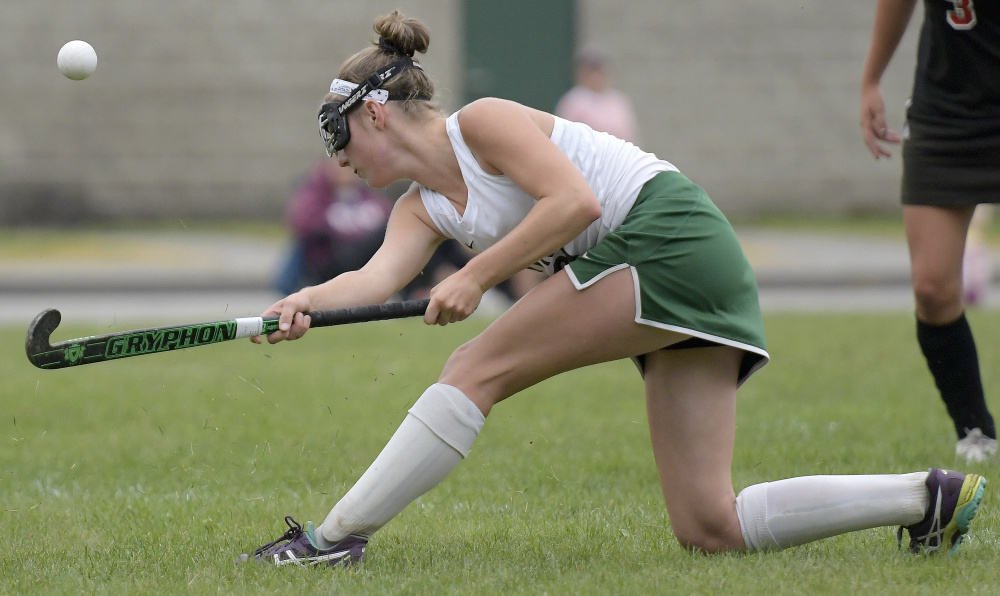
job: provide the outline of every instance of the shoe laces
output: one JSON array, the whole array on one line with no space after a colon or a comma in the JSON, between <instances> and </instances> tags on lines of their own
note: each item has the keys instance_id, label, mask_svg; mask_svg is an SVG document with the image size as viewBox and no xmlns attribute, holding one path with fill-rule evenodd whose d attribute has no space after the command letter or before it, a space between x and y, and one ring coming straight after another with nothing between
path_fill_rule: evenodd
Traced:
<instances>
[{"instance_id":1,"label":"shoe laces","mask_svg":"<svg viewBox=\"0 0 1000 596\"><path fill-rule=\"evenodd\" d=\"M268 550L282 542L291 542L299 538L303 533L303 529L301 525L293 519L291 515L286 515L284 519L289 528L282 536L275 540L258 548L254 551L253 556L256 557L264 555Z\"/></svg>"}]
</instances>

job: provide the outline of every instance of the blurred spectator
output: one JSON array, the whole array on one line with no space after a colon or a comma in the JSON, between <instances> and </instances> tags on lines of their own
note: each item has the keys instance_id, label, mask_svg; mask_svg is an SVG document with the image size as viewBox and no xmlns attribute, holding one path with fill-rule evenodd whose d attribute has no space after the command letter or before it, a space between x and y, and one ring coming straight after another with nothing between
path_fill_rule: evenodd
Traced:
<instances>
[{"instance_id":1,"label":"blurred spectator","mask_svg":"<svg viewBox=\"0 0 1000 596\"><path fill-rule=\"evenodd\" d=\"M275 282L276 289L285 295L293 293L306 286L318 284L346 271L358 269L365 264L381 244L393 202L389 197L369 187L348 168L340 167L335 159L324 159L313 166L292 196L286 212L286 220L294 238L290 253Z\"/></svg>"},{"instance_id":2,"label":"blurred spectator","mask_svg":"<svg viewBox=\"0 0 1000 596\"><path fill-rule=\"evenodd\" d=\"M555 109L555 115L568 120L585 123L595 130L609 133L617 137L635 144L640 143L637 122L631 101L624 93L612 87L607 55L602 48L595 46L584 46L575 54L575 86L562 96Z\"/></svg>"},{"instance_id":3,"label":"blurred spectator","mask_svg":"<svg viewBox=\"0 0 1000 596\"><path fill-rule=\"evenodd\" d=\"M276 289L286 296L304 287L321 283L346 271L355 270L365 265L382 243L393 202L387 195L370 187L349 168L340 167L336 160L323 158L311 168L293 194L286 211L286 220L293 237L291 249L274 283ZM473 254L456 241L448 240L439 247L423 272L400 292L400 299L426 298L432 287L462 267ZM496 288L505 297L499 300L515 301L538 282L534 271L524 271Z\"/></svg>"}]
</instances>

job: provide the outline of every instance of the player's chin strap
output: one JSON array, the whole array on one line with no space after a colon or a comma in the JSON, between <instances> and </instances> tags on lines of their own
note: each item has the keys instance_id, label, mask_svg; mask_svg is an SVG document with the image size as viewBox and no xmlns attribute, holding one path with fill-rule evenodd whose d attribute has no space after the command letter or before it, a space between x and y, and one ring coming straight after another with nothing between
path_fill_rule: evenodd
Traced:
<instances>
[{"instance_id":1,"label":"player's chin strap","mask_svg":"<svg viewBox=\"0 0 1000 596\"><path fill-rule=\"evenodd\" d=\"M329 156L345 147L350 138L346 117L351 110L362 104L362 100L369 96L380 103L390 100L402 100L413 99L430 100L425 94L409 95L390 95L383 90L381 94L377 93L386 81L404 71L412 68L423 69L420 65L407 56L371 74L360 84L356 85L343 102L332 102L323 104L318 114L320 131ZM340 94L350 83L336 78L331 85L331 91Z\"/></svg>"}]
</instances>

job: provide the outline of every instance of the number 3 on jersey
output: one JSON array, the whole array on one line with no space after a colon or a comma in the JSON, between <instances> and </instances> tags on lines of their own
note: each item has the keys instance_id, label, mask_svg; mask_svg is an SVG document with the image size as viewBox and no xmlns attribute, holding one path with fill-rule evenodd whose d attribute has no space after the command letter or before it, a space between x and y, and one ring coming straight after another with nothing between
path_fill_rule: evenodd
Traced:
<instances>
[{"instance_id":1,"label":"number 3 on jersey","mask_svg":"<svg viewBox=\"0 0 1000 596\"><path fill-rule=\"evenodd\" d=\"M973 0L948 0L954 5L954 9L950 10L946 13L946 20L953 29L960 30L968 30L973 28L976 23L976 16L973 4Z\"/></svg>"}]
</instances>

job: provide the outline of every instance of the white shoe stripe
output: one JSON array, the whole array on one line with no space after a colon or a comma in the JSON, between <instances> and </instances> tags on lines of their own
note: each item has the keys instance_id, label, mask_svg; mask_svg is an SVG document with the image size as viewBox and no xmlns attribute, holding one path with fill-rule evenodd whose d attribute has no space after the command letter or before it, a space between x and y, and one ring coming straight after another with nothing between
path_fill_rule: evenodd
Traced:
<instances>
[{"instance_id":1,"label":"white shoe stripe","mask_svg":"<svg viewBox=\"0 0 1000 596\"><path fill-rule=\"evenodd\" d=\"M275 567L290 563L300 565L305 564L314 565L322 563L341 559L350 555L350 550L312 556L307 556L300 560L292 551L284 551L273 555ZM282 555L288 558L282 559Z\"/></svg>"},{"instance_id":2,"label":"white shoe stripe","mask_svg":"<svg viewBox=\"0 0 1000 596\"><path fill-rule=\"evenodd\" d=\"M918 541L922 542L925 548L932 551L939 549L942 545L942 541L944 530L941 525L942 492L940 486L937 488L937 495L934 513L932 519L931 525L927 534L918 538Z\"/></svg>"}]
</instances>

